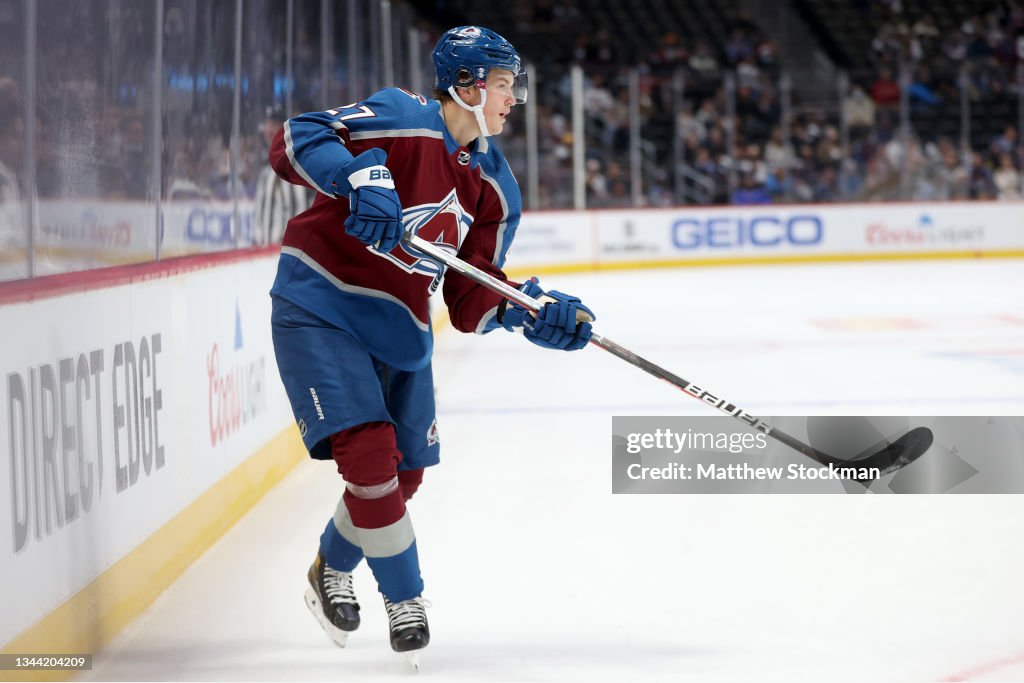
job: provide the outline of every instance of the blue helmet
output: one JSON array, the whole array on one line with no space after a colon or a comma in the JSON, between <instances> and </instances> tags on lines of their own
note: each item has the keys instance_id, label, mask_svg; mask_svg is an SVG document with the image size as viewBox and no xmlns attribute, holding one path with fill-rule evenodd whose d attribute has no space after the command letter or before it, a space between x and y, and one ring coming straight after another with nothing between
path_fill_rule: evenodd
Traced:
<instances>
[{"instance_id":1,"label":"blue helmet","mask_svg":"<svg viewBox=\"0 0 1024 683\"><path fill-rule=\"evenodd\" d=\"M435 69L435 89L445 91L452 87L467 87L485 82L490 69L495 68L511 71L516 80L514 94L518 103L525 102L527 93L526 78L518 52L508 41L494 31L479 26L463 26L450 29L444 33L433 50L432 57Z\"/></svg>"}]
</instances>

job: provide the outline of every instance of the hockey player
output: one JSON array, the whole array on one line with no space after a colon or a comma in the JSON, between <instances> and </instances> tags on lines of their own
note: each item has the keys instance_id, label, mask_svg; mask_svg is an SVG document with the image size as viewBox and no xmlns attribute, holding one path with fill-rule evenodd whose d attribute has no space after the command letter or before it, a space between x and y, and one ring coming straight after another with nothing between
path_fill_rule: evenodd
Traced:
<instances>
[{"instance_id":1,"label":"hockey player","mask_svg":"<svg viewBox=\"0 0 1024 683\"><path fill-rule=\"evenodd\" d=\"M330 637L341 647L361 620L350 574L365 556L384 598L393 650L412 653L428 645L429 636L416 541L406 504L421 483L424 468L439 463L439 439L435 416L431 368L432 338L427 297L439 287L444 268L400 242L404 228L505 281L502 268L521 214L521 193L504 157L488 138L501 133L513 105L525 101L527 91L519 55L510 43L486 28L469 26L447 30L433 51L436 80L433 100L399 88L384 89L363 101L290 119L272 145L270 160L279 176L318 191L311 208L289 221L273 289L272 329L277 361L303 440L313 458L334 459L346 488L320 539L319 551L308 573L307 604ZM519 288L547 304L535 315L454 272L444 279L443 296L454 328L483 335L497 328L522 329L527 340L547 348L572 351L588 344L593 314L578 298L542 289L533 277Z\"/></svg>"}]
</instances>

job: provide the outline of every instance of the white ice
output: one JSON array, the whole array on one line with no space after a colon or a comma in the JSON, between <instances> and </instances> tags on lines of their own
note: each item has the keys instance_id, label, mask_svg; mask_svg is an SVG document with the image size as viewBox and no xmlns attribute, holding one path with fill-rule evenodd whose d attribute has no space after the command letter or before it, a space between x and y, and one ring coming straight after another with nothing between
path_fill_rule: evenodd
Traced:
<instances>
[{"instance_id":1,"label":"white ice","mask_svg":"<svg viewBox=\"0 0 1024 683\"><path fill-rule=\"evenodd\" d=\"M771 495L637 496L611 495L611 415L708 414L705 406L593 347L574 354L547 352L512 334L460 335L448 328L439 333L435 360L443 463L430 471L410 508L418 535L432 634L419 677L439 681L863 681L1024 680L1024 498L1012 496ZM1024 415L1024 260L658 270L546 277L541 284L579 294L599 314L596 330L690 380L702 383L756 414ZM384 611L365 565L356 573L364 623L343 651L329 641L302 603L306 571L342 486L332 464L307 462L298 467L97 658L88 680L409 680L406 665L388 647Z\"/></svg>"}]
</instances>

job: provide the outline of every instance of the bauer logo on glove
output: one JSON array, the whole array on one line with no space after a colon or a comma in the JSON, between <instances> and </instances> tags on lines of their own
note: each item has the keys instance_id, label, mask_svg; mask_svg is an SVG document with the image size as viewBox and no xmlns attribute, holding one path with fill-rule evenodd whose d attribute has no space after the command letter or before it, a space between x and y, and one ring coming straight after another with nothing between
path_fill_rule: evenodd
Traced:
<instances>
[{"instance_id":1,"label":"bauer logo on glove","mask_svg":"<svg viewBox=\"0 0 1024 683\"><path fill-rule=\"evenodd\" d=\"M353 237L383 253L391 251L400 241L403 228L403 211L390 170L385 166L386 154L380 149L370 149L354 158L339 172L346 176L351 190L349 194L350 214L345 223L346 232Z\"/></svg>"}]
</instances>

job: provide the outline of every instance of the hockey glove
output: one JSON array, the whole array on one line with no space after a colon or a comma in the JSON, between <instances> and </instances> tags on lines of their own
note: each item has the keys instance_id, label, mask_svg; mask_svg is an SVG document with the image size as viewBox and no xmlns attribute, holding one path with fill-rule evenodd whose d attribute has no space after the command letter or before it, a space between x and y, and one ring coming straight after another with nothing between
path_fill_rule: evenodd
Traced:
<instances>
[{"instance_id":1,"label":"hockey glove","mask_svg":"<svg viewBox=\"0 0 1024 683\"><path fill-rule=\"evenodd\" d=\"M349 195L350 215L345 221L345 232L383 253L390 252L400 241L403 229L403 210L390 172L384 164L386 160L386 153L379 149L370 149L354 158L343 170L352 189Z\"/></svg>"},{"instance_id":2,"label":"hockey glove","mask_svg":"<svg viewBox=\"0 0 1024 683\"><path fill-rule=\"evenodd\" d=\"M526 338L535 344L547 348L571 351L580 349L587 345L592 335L592 327L590 323L596 319L592 311L581 303L580 299L554 290L546 292L539 286L536 278L530 278L518 289L545 305L535 315L513 301L506 301L503 309L499 307L498 321L509 331L522 326Z\"/></svg>"}]
</instances>

